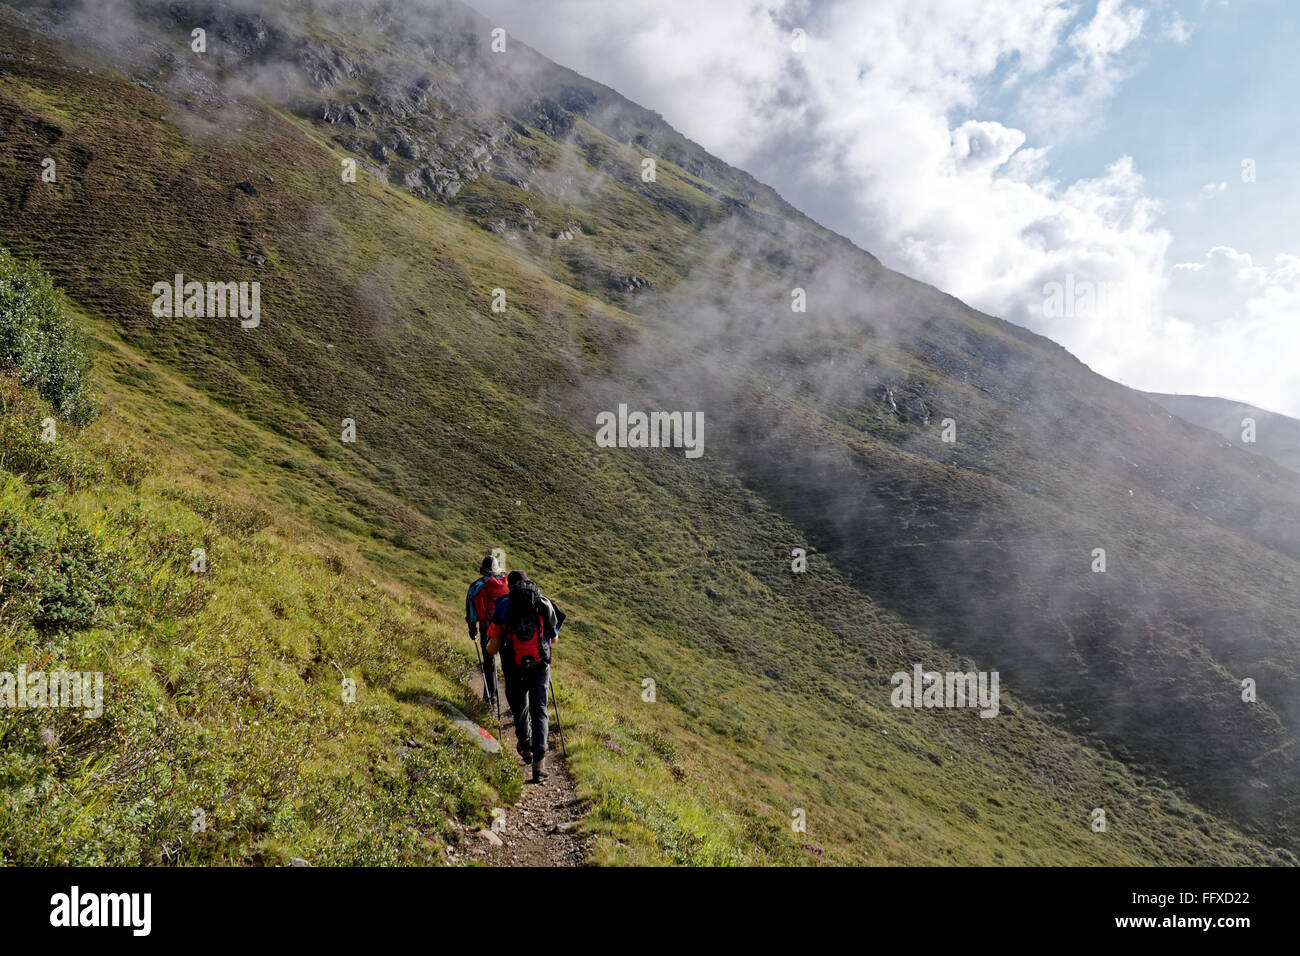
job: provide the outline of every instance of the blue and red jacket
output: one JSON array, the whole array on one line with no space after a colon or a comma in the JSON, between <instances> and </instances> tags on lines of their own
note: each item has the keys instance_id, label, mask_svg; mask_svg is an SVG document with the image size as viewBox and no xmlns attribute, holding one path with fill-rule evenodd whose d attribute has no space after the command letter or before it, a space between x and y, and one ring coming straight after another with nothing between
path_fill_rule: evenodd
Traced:
<instances>
[{"instance_id":1,"label":"blue and red jacket","mask_svg":"<svg viewBox=\"0 0 1300 956\"><path fill-rule=\"evenodd\" d=\"M466 597L466 621L471 638L478 636L486 637L489 624L492 619L496 602L508 593L507 578L503 576L483 576L470 585Z\"/></svg>"}]
</instances>

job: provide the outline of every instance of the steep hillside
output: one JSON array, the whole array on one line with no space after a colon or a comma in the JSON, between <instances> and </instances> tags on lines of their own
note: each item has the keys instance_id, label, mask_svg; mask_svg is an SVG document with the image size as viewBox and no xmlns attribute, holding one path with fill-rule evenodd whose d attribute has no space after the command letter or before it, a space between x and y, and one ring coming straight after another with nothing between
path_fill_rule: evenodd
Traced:
<instances>
[{"instance_id":1,"label":"steep hillside","mask_svg":"<svg viewBox=\"0 0 1300 956\"><path fill-rule=\"evenodd\" d=\"M1219 434L1232 445L1257 454L1266 456L1296 471L1300 471L1300 422L1295 419L1239 402L1203 396L1146 393L1147 397L1179 418ZM1253 439L1247 441L1250 427L1246 419L1253 420Z\"/></svg>"},{"instance_id":2,"label":"steep hillside","mask_svg":"<svg viewBox=\"0 0 1300 956\"><path fill-rule=\"evenodd\" d=\"M491 807L520 794L515 762L503 754L491 757L449 723L437 700L478 712L465 683L467 660L451 650L449 623L419 594L371 579L347 554L269 513L250 495L221 482L159 444L142 443L114 416L83 431L67 425L54 443L40 440L50 409L9 377L0 377L0 655L5 673L102 672L101 707L91 707L88 679L84 709L5 709L0 727L0 864L286 864L297 857L319 865L436 864L464 834L464 823L488 823Z\"/></svg>"},{"instance_id":3,"label":"steep hillside","mask_svg":"<svg viewBox=\"0 0 1300 956\"><path fill-rule=\"evenodd\" d=\"M247 15L220 4L120 4L101 22L95 5L19 3L0 12L0 241L43 262L73 297L100 343L99 382L124 425L340 549L454 609L482 550L498 543L571 611L557 665L573 699L573 759L595 862L1235 862L1288 860L1298 841L1294 744L1300 676L1295 588L1300 496L1285 469L1232 450L1089 371L1054 345L891 272L615 94L546 62L511 38L506 54L490 52L490 25L441 3L350 17L329 3ZM597 446L595 416L619 406L704 412L705 454ZM1001 714L891 707L891 674L925 669L1001 672ZM261 282L261 321L153 315L153 286L180 273L200 281ZM207 29L209 54L189 50L193 27ZM791 573L791 549L808 549L808 573ZM57 159L57 182L41 181L43 158ZM1241 700L1245 677L1258 681L1259 702ZM1096 547L1107 549L1107 572L1091 571ZM1106 809L1108 830L1092 832L1093 809ZM807 294L807 312L791 311L793 289Z\"/></svg>"}]
</instances>

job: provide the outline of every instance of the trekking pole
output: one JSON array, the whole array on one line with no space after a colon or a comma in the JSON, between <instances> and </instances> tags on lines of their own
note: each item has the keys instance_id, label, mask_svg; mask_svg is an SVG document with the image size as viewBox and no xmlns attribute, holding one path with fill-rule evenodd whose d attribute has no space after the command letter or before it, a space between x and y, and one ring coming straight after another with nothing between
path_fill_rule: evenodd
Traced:
<instances>
[{"instance_id":1,"label":"trekking pole","mask_svg":"<svg viewBox=\"0 0 1300 956\"><path fill-rule=\"evenodd\" d=\"M480 668L483 684L483 693L485 702L490 701L488 690L486 671L480 649L477 637L471 638L474 647L477 661Z\"/></svg>"},{"instance_id":2,"label":"trekking pole","mask_svg":"<svg viewBox=\"0 0 1300 956\"><path fill-rule=\"evenodd\" d=\"M560 740L563 755L567 761L567 748L564 737L558 707L558 698L556 697L553 680L549 681L552 702L555 712L557 734Z\"/></svg>"}]
</instances>

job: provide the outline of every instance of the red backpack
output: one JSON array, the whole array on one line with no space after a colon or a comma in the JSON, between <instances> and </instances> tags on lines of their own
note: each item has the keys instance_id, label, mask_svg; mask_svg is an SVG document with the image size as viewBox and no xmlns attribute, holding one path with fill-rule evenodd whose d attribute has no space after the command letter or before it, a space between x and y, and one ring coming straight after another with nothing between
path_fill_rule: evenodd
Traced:
<instances>
[{"instance_id":1,"label":"red backpack","mask_svg":"<svg viewBox=\"0 0 1300 956\"><path fill-rule=\"evenodd\" d=\"M546 635L546 619L545 608L535 583L531 581L525 581L509 591L510 599L506 614L505 635L507 644L511 651L513 663L518 667L535 663L550 663L550 643Z\"/></svg>"}]
</instances>

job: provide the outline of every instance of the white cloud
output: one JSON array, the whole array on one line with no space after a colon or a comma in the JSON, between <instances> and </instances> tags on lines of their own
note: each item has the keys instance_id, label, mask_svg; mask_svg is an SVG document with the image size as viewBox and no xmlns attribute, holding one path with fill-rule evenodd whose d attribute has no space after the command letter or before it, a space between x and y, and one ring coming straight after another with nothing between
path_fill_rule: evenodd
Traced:
<instances>
[{"instance_id":1,"label":"white cloud","mask_svg":"<svg viewBox=\"0 0 1300 956\"><path fill-rule=\"evenodd\" d=\"M1270 401L1277 410L1300 414L1300 385L1274 359L1291 334L1283 308L1297 292L1282 265L1272 267L1270 282L1246 292L1216 258L1197 269L1174 269L1166 259L1171 241L1134 161L1121 155L1095 176L1060 184L1048 173L1048 151L1089 130L1118 91L1139 56L1149 15L1130 0L1014 0L988 5L959 0L833 0L820 4L774 0L626 0L617 4L559 0L542 6L522 0L473 0L477 5L544 53L652 108L704 147L772 184L800 208L858 242L883 261L992 312L1052 336L1099 372L1143 388L1201 392L1232 384L1234 397ZM1043 315L1044 284L1069 277L1110 291L1105 307L1086 318ZM1177 296L1192 276L1227 284L1232 295ZM807 52L790 50L790 30L807 31ZM1199 194L1202 201L1227 187L1211 182ZM1223 331L1227 307L1242 329ZM1001 102L997 123L983 104Z\"/></svg>"},{"instance_id":2,"label":"white cloud","mask_svg":"<svg viewBox=\"0 0 1300 956\"><path fill-rule=\"evenodd\" d=\"M1297 398L1300 394L1300 368L1285 360L1300 351L1300 257L1279 254L1270 265L1256 264L1250 255L1226 246L1215 246L1198 262L1177 263L1172 269L1166 305L1173 315L1195 317L1175 324L1177 332L1164 342L1165 350L1152 356L1169 379L1186 382L1177 390L1230 397L1289 414L1298 414ZM1183 373L1189 366L1198 369L1195 379L1187 380Z\"/></svg>"},{"instance_id":3,"label":"white cloud","mask_svg":"<svg viewBox=\"0 0 1300 956\"><path fill-rule=\"evenodd\" d=\"M1125 0L1100 0L1093 17L1075 28L1069 35L1065 45L1069 56L1060 66L1026 89L1022 105L1025 120L1036 134L1061 142L1077 138L1088 132L1098 114L1128 75L1131 68L1122 55L1141 35L1147 14L1139 8L1125 5Z\"/></svg>"},{"instance_id":4,"label":"white cloud","mask_svg":"<svg viewBox=\"0 0 1300 956\"><path fill-rule=\"evenodd\" d=\"M964 123L952 132L952 152L954 163L960 169L991 171L1005 164L1024 143L1026 138L1023 132L1005 127L995 122L983 122L971 120Z\"/></svg>"},{"instance_id":5,"label":"white cloud","mask_svg":"<svg viewBox=\"0 0 1300 956\"><path fill-rule=\"evenodd\" d=\"M1178 45L1183 45L1188 42L1195 31L1195 25L1191 23L1175 12L1170 19L1165 22L1162 29L1162 35L1167 39Z\"/></svg>"}]
</instances>

